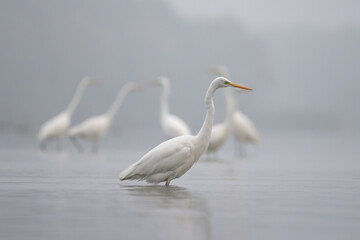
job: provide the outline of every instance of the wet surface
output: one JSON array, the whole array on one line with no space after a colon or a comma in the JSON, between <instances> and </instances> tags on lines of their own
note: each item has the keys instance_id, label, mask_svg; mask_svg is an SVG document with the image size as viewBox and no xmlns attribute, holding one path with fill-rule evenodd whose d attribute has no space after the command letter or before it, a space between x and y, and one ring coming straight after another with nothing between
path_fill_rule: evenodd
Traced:
<instances>
[{"instance_id":1,"label":"wet surface","mask_svg":"<svg viewBox=\"0 0 360 240\"><path fill-rule=\"evenodd\" d=\"M360 163L356 149L358 136L342 134L326 134L295 133L291 134L266 134L262 146L250 148L246 157L234 156L231 142L216 156L204 156L182 178L172 181L170 187L159 185L150 185L144 182L119 182L118 174L129 165L140 158L146 151L146 146L137 150L123 145L121 149L115 147L116 143L104 147L98 155L76 153L73 149L59 154L54 152L44 153L35 148L4 148L0 150L0 227L1 239L204 239L357 239L360 235Z\"/></svg>"}]
</instances>

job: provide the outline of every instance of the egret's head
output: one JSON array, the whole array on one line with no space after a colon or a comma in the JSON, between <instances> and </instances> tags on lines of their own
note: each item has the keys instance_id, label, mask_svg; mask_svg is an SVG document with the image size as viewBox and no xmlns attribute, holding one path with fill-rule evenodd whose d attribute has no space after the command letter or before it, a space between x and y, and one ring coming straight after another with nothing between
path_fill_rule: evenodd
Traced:
<instances>
[{"instance_id":1,"label":"egret's head","mask_svg":"<svg viewBox=\"0 0 360 240\"><path fill-rule=\"evenodd\" d=\"M165 77L160 77L156 78L157 79L151 81L150 84L150 86L162 86L169 85L169 80Z\"/></svg>"},{"instance_id":2,"label":"egret's head","mask_svg":"<svg viewBox=\"0 0 360 240\"><path fill-rule=\"evenodd\" d=\"M218 66L212 67L208 69L209 73L222 76L223 77L227 77L229 76L228 69L224 66L220 65Z\"/></svg>"},{"instance_id":3,"label":"egret's head","mask_svg":"<svg viewBox=\"0 0 360 240\"><path fill-rule=\"evenodd\" d=\"M137 84L133 83L135 84L132 84L131 89L133 91L137 91L137 92L145 90L143 89L145 88L141 85Z\"/></svg>"},{"instance_id":4,"label":"egret's head","mask_svg":"<svg viewBox=\"0 0 360 240\"><path fill-rule=\"evenodd\" d=\"M214 82L219 88L226 87L232 87L241 89L248 90L252 91L252 89L246 87L232 82L229 80L223 77L219 77L215 79Z\"/></svg>"},{"instance_id":5,"label":"egret's head","mask_svg":"<svg viewBox=\"0 0 360 240\"><path fill-rule=\"evenodd\" d=\"M82 80L85 85L97 85L100 83L94 78L90 77L86 77Z\"/></svg>"},{"instance_id":6,"label":"egret's head","mask_svg":"<svg viewBox=\"0 0 360 240\"><path fill-rule=\"evenodd\" d=\"M120 92L124 90L127 91L141 91L145 88L144 87L136 83L132 82L128 82L118 91Z\"/></svg>"}]
</instances>

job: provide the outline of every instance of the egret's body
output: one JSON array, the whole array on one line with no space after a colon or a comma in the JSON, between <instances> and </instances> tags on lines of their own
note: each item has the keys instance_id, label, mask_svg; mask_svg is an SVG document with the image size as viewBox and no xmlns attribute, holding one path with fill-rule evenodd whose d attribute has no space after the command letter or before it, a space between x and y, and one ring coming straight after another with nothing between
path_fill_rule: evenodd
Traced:
<instances>
[{"instance_id":1,"label":"egret's body","mask_svg":"<svg viewBox=\"0 0 360 240\"><path fill-rule=\"evenodd\" d=\"M116 99L110 107L107 112L101 115L95 116L88 119L78 125L71 128L68 133L70 138L79 151L82 151L82 147L77 141L76 139L79 138L85 139L93 142L93 151L96 152L98 143L107 133L111 125L112 125L113 119L120 106L121 106L125 98L130 91L135 91L140 90L140 86L133 83L129 83L124 86L121 89L118 93Z\"/></svg>"},{"instance_id":2,"label":"egret's body","mask_svg":"<svg viewBox=\"0 0 360 240\"><path fill-rule=\"evenodd\" d=\"M70 124L71 121L70 116L67 112L63 112L58 115L54 117L47 122L43 124L40 131L38 135L38 139L40 143L41 143L46 140L55 139L62 137L62 136L68 128Z\"/></svg>"},{"instance_id":3,"label":"egret's body","mask_svg":"<svg viewBox=\"0 0 360 240\"><path fill-rule=\"evenodd\" d=\"M163 90L161 102L161 112L160 117L161 127L166 138L169 139L180 136L185 135L191 135L191 133L190 129L186 123L180 118L172 114L170 114L169 109L168 99L170 94L170 83L168 79L163 77L152 82L152 85L161 85L163 88Z\"/></svg>"},{"instance_id":4,"label":"egret's body","mask_svg":"<svg viewBox=\"0 0 360 240\"><path fill-rule=\"evenodd\" d=\"M72 100L68 106L65 110L42 125L38 134L38 140L42 149L46 148L46 141L54 139L57 140L57 147L60 151L63 137L70 125L72 116L78 105L85 89L89 85L97 84L96 80L89 78L84 78L78 85L74 96Z\"/></svg>"},{"instance_id":5,"label":"egret's body","mask_svg":"<svg viewBox=\"0 0 360 240\"><path fill-rule=\"evenodd\" d=\"M73 138L82 138L87 139L93 141L99 141L107 132L111 124L111 119L106 115L98 115L100 116L95 116L90 118L86 120L80 124L71 128L69 131L69 136Z\"/></svg>"},{"instance_id":6,"label":"egret's body","mask_svg":"<svg viewBox=\"0 0 360 240\"><path fill-rule=\"evenodd\" d=\"M227 99L227 105L232 104L234 104L234 108L232 122L232 126L231 128L236 140L241 144L249 143L253 143L258 144L260 141L260 136L255 126L251 120L244 114L240 111L238 109L236 100L234 94L229 95L231 98L229 102ZM218 74L224 77L229 78L229 73L226 67L222 66L218 66L210 69L212 73Z\"/></svg>"},{"instance_id":7,"label":"egret's body","mask_svg":"<svg viewBox=\"0 0 360 240\"><path fill-rule=\"evenodd\" d=\"M162 143L148 152L138 161L130 166L120 174L120 180L145 180L150 183L166 182L166 186L168 186L171 180L181 177L184 173L188 171L206 150L208 148L215 111L215 108L213 102L213 95L218 88L230 86L242 88L249 90L248 88L232 83L225 78L220 77L215 79L211 84L208 90L205 98L205 102L207 109L207 113L202 127L196 136L186 135L173 138Z\"/></svg>"},{"instance_id":8,"label":"egret's body","mask_svg":"<svg viewBox=\"0 0 360 240\"><path fill-rule=\"evenodd\" d=\"M233 119L233 132L237 140L240 142L246 143L246 142L258 144L260 141L260 137L258 132L252 121L245 115L239 111L238 110L234 112Z\"/></svg>"}]
</instances>

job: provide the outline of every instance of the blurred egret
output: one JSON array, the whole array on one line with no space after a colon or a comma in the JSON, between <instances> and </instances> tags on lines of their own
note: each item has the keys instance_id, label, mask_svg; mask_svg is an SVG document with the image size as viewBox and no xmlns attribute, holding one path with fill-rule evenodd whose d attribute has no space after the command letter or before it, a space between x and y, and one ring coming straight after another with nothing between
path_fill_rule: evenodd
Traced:
<instances>
[{"instance_id":1,"label":"blurred egret","mask_svg":"<svg viewBox=\"0 0 360 240\"><path fill-rule=\"evenodd\" d=\"M233 117L235 110L235 104L233 96L231 89L227 88L228 89L224 89L227 106L227 112L225 121L221 123L217 124L213 126L210 140L209 145L207 151L209 153L214 152L215 154L224 143L227 139L232 129L233 121Z\"/></svg>"},{"instance_id":2,"label":"blurred egret","mask_svg":"<svg viewBox=\"0 0 360 240\"><path fill-rule=\"evenodd\" d=\"M234 94L240 91L236 91L232 94L229 94L229 96L226 96L227 104L234 104L234 109L232 123L232 131L236 139L239 143L239 149L242 143L256 143L256 144L260 142L260 137L258 132L255 126L251 120L244 114L237 109L237 103ZM218 66L209 69L211 73L218 74L224 77L229 78L229 73L228 69L224 66ZM228 97L231 97L230 101L229 102ZM214 126L213 130L216 127Z\"/></svg>"},{"instance_id":3,"label":"blurred egret","mask_svg":"<svg viewBox=\"0 0 360 240\"><path fill-rule=\"evenodd\" d=\"M79 151L82 151L82 148L80 144L77 140L77 138L81 138L89 140L93 142L93 152L97 152L98 143L104 136L107 132L112 123L114 117L119 108L122 104L125 98L129 92L134 91L139 91L143 88L139 85L131 82L124 85L119 91L115 100L109 108L107 112L101 115L95 116L88 119L84 121L78 125L71 128L68 134L71 140Z\"/></svg>"},{"instance_id":4,"label":"blurred egret","mask_svg":"<svg viewBox=\"0 0 360 240\"><path fill-rule=\"evenodd\" d=\"M193 165L207 149L209 143L215 111L213 100L214 93L218 88L225 87L233 87L251 90L249 88L233 83L222 76L212 81L207 91L205 98L205 102L207 109L206 116L202 127L196 136L186 135L173 138L162 143L148 152L138 161L120 173L119 180L145 180L150 183L166 182L166 186L170 185L170 181L181 176L190 169Z\"/></svg>"},{"instance_id":5,"label":"blurred egret","mask_svg":"<svg viewBox=\"0 0 360 240\"><path fill-rule=\"evenodd\" d=\"M57 146L58 152L62 147L62 140L65 133L70 125L72 116L79 103L84 91L88 85L96 85L98 82L94 79L89 77L85 77L85 78L81 80L76 89L75 95L65 110L42 125L38 134L38 140L40 143L40 149L46 149L46 140L57 139Z\"/></svg>"},{"instance_id":6,"label":"blurred egret","mask_svg":"<svg viewBox=\"0 0 360 240\"><path fill-rule=\"evenodd\" d=\"M178 117L169 113L168 99L170 94L170 83L168 79L164 77L161 77L151 82L151 86L156 86L160 85L164 88L163 89L161 104L161 113L160 118L161 122L161 126L166 138L170 139L176 137L184 135L191 135L191 133L190 129L186 123L181 119Z\"/></svg>"}]
</instances>

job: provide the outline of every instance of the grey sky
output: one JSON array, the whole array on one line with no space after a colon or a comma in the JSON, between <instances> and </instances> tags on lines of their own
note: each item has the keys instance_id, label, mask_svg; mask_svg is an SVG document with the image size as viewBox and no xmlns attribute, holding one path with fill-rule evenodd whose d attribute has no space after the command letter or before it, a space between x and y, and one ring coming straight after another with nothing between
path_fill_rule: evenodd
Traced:
<instances>
[{"instance_id":1,"label":"grey sky","mask_svg":"<svg viewBox=\"0 0 360 240\"><path fill-rule=\"evenodd\" d=\"M223 1L215 0L199 0L195 1L187 0L180 1L174 0L170 0L175 10L182 16L188 19L192 19L196 20L203 19L213 19L230 18L234 19L246 29L252 31L270 31L274 28L290 28L302 26L309 27L333 29L348 27L360 27L360 16L357 9L360 9L360 1L352 0L340 1L336 0L276 0L272 1L266 0L247 1L243 0L227 0Z\"/></svg>"},{"instance_id":2,"label":"grey sky","mask_svg":"<svg viewBox=\"0 0 360 240\"><path fill-rule=\"evenodd\" d=\"M47 1L43 0L25 1L0 1L0 30L2 34L0 42L0 76L1 80L0 103L2 129L12 124L28 125L34 134L42 123L61 111L70 101L76 85L81 78L88 75L98 78L102 83L99 87L88 89L74 116L74 124L88 117L104 112L113 100L119 88L129 80L145 84L156 76L168 76L172 82L172 94L170 98L170 111L183 118L195 132L200 127L205 113L203 99L209 83L214 77L205 72L208 67L219 64L227 65L234 80L255 89L254 93L239 96L239 107L253 119L260 129L346 129L359 128L360 115L357 105L360 101L358 92L359 86L360 38L359 17L354 13L360 3L348 1L290 1L255 1L209 1L177 1L170 4L166 1ZM132 94L118 113L115 125L148 128L159 127L159 100L160 88L155 88L140 94ZM217 123L226 117L222 92L215 96ZM231 17L223 19L224 12Z\"/></svg>"}]
</instances>

